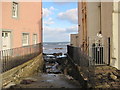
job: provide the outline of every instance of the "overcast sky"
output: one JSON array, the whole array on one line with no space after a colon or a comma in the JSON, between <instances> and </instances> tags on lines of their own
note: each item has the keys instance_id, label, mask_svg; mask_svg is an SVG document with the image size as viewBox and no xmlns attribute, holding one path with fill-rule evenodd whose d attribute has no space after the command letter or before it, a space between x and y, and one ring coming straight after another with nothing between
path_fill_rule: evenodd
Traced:
<instances>
[{"instance_id":1,"label":"overcast sky","mask_svg":"<svg viewBox=\"0 0 120 90\"><path fill-rule=\"evenodd\" d=\"M69 42L70 40L70 34L75 33L77 33L78 30L77 25L78 21L77 18L78 20L77 13L77 3L73 2L70 3L66 2L67 3L63 2L62 3L58 2L60 3L56 2L43 2L43 41L46 42L67 42L65 41Z\"/></svg>"}]
</instances>

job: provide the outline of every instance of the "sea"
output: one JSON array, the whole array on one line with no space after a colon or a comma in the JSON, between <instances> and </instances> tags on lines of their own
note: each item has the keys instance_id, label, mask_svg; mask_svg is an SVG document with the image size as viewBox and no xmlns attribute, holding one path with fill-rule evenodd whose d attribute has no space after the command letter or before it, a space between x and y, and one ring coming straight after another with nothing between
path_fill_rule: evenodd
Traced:
<instances>
[{"instance_id":1,"label":"sea","mask_svg":"<svg viewBox=\"0 0 120 90\"><path fill-rule=\"evenodd\" d=\"M68 42L44 42L43 45L43 53L48 54L59 53L63 53L63 54L67 53L67 45L71 44Z\"/></svg>"}]
</instances>

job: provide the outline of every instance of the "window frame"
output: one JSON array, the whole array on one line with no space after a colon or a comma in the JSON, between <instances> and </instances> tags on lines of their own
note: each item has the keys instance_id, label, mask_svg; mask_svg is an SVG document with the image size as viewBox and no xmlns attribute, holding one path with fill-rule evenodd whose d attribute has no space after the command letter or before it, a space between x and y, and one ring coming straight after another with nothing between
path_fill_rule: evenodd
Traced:
<instances>
[{"instance_id":1,"label":"window frame","mask_svg":"<svg viewBox=\"0 0 120 90\"><path fill-rule=\"evenodd\" d=\"M12 18L16 18L17 20L18 16L19 6L18 2L13 2L12 3ZM17 5L17 9L16 14L18 15L14 16L13 13L13 9L14 5L13 4L15 3Z\"/></svg>"},{"instance_id":2,"label":"window frame","mask_svg":"<svg viewBox=\"0 0 120 90\"><path fill-rule=\"evenodd\" d=\"M29 44L30 38L29 39L30 35L30 34L25 32L23 33L22 34L22 46L26 46L31 45ZM28 35L28 41L28 45L27 44L25 45L24 45L23 40L23 36L24 34Z\"/></svg>"},{"instance_id":3,"label":"window frame","mask_svg":"<svg viewBox=\"0 0 120 90\"><path fill-rule=\"evenodd\" d=\"M33 44L37 44L38 40L38 36L37 33L34 33L33 36L33 42L32 40ZM36 35L36 43L34 43L34 35Z\"/></svg>"}]
</instances>

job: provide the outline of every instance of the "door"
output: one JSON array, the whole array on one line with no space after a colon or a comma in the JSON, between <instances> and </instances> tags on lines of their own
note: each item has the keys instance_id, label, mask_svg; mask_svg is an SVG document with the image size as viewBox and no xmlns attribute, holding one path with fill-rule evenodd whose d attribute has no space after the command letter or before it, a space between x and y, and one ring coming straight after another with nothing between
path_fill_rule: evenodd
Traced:
<instances>
[{"instance_id":1,"label":"door","mask_svg":"<svg viewBox=\"0 0 120 90\"><path fill-rule=\"evenodd\" d=\"M3 31L2 34L2 50L10 49L11 45L11 32L5 31Z\"/></svg>"}]
</instances>

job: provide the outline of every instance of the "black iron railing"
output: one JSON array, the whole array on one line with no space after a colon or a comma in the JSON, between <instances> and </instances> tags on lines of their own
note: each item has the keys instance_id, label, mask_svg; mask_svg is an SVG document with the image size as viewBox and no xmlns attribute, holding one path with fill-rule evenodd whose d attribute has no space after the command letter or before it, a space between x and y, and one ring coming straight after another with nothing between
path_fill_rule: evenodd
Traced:
<instances>
[{"instance_id":1,"label":"black iron railing","mask_svg":"<svg viewBox=\"0 0 120 90\"><path fill-rule=\"evenodd\" d=\"M81 52L81 48L79 47L68 46L70 45L67 46L68 53L68 57L71 61L72 59L72 62L80 67L80 72L82 75L93 88L95 81L94 83L95 69L95 63L94 59L90 57L82 51Z\"/></svg>"},{"instance_id":2,"label":"black iron railing","mask_svg":"<svg viewBox=\"0 0 120 90\"><path fill-rule=\"evenodd\" d=\"M38 55L42 52L42 45L43 44L39 43L37 44L26 46L21 47L17 48L11 49L0 51L0 56L1 68L0 68L2 73L9 70L22 64L30 60Z\"/></svg>"}]
</instances>

